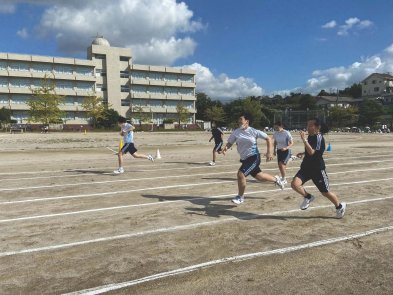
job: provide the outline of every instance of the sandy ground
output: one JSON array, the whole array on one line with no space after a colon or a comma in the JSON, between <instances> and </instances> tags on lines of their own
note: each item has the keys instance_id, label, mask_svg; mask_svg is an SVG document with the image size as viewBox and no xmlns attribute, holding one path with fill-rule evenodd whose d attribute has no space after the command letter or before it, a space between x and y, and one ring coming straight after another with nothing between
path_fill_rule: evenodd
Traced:
<instances>
[{"instance_id":1,"label":"sandy ground","mask_svg":"<svg viewBox=\"0 0 393 295\"><path fill-rule=\"evenodd\" d=\"M210 167L212 143L207 142L211 134L202 132L135 133L137 147L141 153L155 154L158 148L163 159L152 162L125 156L125 174L115 176L112 172L117 166L117 159L106 147L116 148L120 139L116 133L0 134L0 294L60 294L93 290L91 294L106 292L110 294L393 294L393 134L330 134L325 139L332 144L332 152L325 154L331 188L348 206L346 217L340 220L335 218L334 207L318 193L310 182L308 190L318 196L307 211L298 210L301 198L288 187L283 192L270 183L259 183L248 179L245 203L237 207L229 201L237 193L236 172L239 166L239 158L235 149L219 159L216 167ZM273 161L261 165L262 170L273 175L278 173L277 163ZM295 175L301 161L293 161L288 168L288 176ZM294 153L302 151L299 137L295 135ZM265 151L265 143L259 143L260 150Z\"/></svg>"}]
</instances>

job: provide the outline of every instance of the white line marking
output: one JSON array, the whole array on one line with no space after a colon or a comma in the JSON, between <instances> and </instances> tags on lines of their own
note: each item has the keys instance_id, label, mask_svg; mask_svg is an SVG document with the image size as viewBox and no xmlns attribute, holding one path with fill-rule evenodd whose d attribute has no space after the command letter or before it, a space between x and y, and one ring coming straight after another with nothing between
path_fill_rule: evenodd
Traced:
<instances>
[{"instance_id":1,"label":"white line marking","mask_svg":"<svg viewBox=\"0 0 393 295\"><path fill-rule=\"evenodd\" d=\"M40 171L30 171L10 172L6 172L0 173L0 175L11 175L32 174L38 174L36 173L45 174L54 173L75 172L81 170L87 171L90 170L100 170L107 169L107 167L95 167L93 168L88 168L66 169L62 170ZM342 157L329 158L327 157L323 160L328 161L345 159L349 159L356 158L354 159L363 158L375 157L368 154L369 155L364 155L349 157ZM173 169L182 170L191 169L210 168L206 162L206 166L198 167L193 167L175 168ZM219 162L221 163L228 162L232 162L236 161L236 163L229 164L225 165L220 165L220 167L225 166L229 166L238 165L238 161L234 160L223 160ZM382 154L375 152L378 156L378 158L392 157L392 154ZM166 169L157 169L157 167L154 167L154 170L137 170L137 172L146 171L150 171L171 170L170 168ZM132 166L125 166L125 168L130 167L128 168L146 167L146 165L133 164ZM179 164L167 163L161 163L160 166L168 166L177 165ZM33 178L17 178L11 180L24 179L35 179ZM276 165L276 161L272 161L264 165L273 163ZM194 162L200 164L204 164L205 162ZM86 173L79 176L90 175ZM69 177L69 175L65 175L61 177ZM46 177L51 179L51 176ZM185 161L184 164L188 164ZM95 175L93 172L91 175ZM2 179L1 181L8 179ZM134 170L130 172L135 172Z\"/></svg>"},{"instance_id":2,"label":"white line marking","mask_svg":"<svg viewBox=\"0 0 393 295\"><path fill-rule=\"evenodd\" d=\"M230 262L239 262L265 256L288 253L327 245L360 238L374 234L389 231L393 229L393 225L380 228L373 229L363 232L328 239L315 241L313 242L288 247L275 249L266 251L251 253L208 261L203 263L192 265L186 267L164 272L158 273L134 280L118 283L109 284L65 294L67 295L75 294L82 294L89 295L100 294L128 287L155 280L192 272L198 270L212 267L220 264L224 264Z\"/></svg>"},{"instance_id":3,"label":"white line marking","mask_svg":"<svg viewBox=\"0 0 393 295\"><path fill-rule=\"evenodd\" d=\"M148 203L143 204L127 205L111 207L93 209L77 211L68 212L52 214L41 215L21 217L17 218L7 219L0 220L0 223L4 223L11 222L29 220L47 218L80 214L91 213L113 210L123 209L135 207L151 206L160 205L165 205L171 203L193 201L198 200L202 200L208 198L221 198L230 196L234 196L232 194L225 195L206 197L191 198L187 199L168 201ZM352 182L333 184L330 186L337 186L353 184L359 184L376 182L388 180L393 180L393 178L388 178L384 179L378 179ZM247 193L247 195L264 192L270 192L283 191L280 189L271 189L273 190L268 190L252 192ZM303 186L306 188L315 188L314 184L309 186ZM230 182L234 182L232 181L224 181L219 183ZM286 188L283 190L291 190L291 188ZM140 190L149 190L147 188ZM194 185L200 185L199 183Z\"/></svg>"},{"instance_id":4,"label":"white line marking","mask_svg":"<svg viewBox=\"0 0 393 295\"><path fill-rule=\"evenodd\" d=\"M145 178L122 179L118 180L111 180L92 182L93 181L87 182L74 183L58 184L54 185L34 186L24 187L10 188L6 188L0 189L0 192L12 191L29 190L37 189L52 188L64 187L79 186L93 185L113 183L127 182L143 180L148 180L161 179L191 176L200 175L208 175L208 173L203 173L199 174L180 175L170 176L165 176ZM334 166L351 165L366 164L386 162L393 162L393 160L385 160L381 161L370 161L366 162L346 163L342 163L330 164L326 166L328 167ZM276 170L276 168L271 168L267 169L263 169L264 171L271 170ZM291 167L288 169L300 169L295 167ZM219 172L223 174L230 172ZM175 170L175 168L167 170ZM327 174L332 174L331 172ZM382 168L385 169L387 168ZM149 171L151 170L146 170Z\"/></svg>"},{"instance_id":5,"label":"white line marking","mask_svg":"<svg viewBox=\"0 0 393 295\"><path fill-rule=\"evenodd\" d=\"M111 241L115 240L126 239L134 237L168 232L172 232L196 228L202 226L211 225L236 221L242 218L242 216L238 216L236 217L232 216L224 219L189 224L174 226L143 231L107 237L93 239L76 242L43 247L4 252L0 253L0 257L31 253L61 249L84 245L94 243ZM304 212L303 210L297 209L291 209L293 210L277 211L269 213L253 213L253 217L246 213L244 216L249 221L261 216L273 216ZM382 201L390 199L393 199L393 196L386 196L384 197L347 202L347 204L352 205L373 202ZM307 211L328 208L332 208L331 204L328 205L322 205L309 207Z\"/></svg>"},{"instance_id":6,"label":"white line marking","mask_svg":"<svg viewBox=\"0 0 393 295\"><path fill-rule=\"evenodd\" d=\"M40 202L44 201L59 200L77 198L95 197L104 196L106 197L122 193L127 193L146 190L162 189L169 188L175 188L178 186L187 187L188 185L188 184L176 185L164 187L155 187L136 189L127 190L101 193L95 193L79 195L74 195L55 197L50 197L31 199L15 201L10 201L0 202L0 206L3 205L8 205L22 203ZM235 173L237 171L232 171L230 172L207 173L201 174L195 174L175 176L168 176L158 177L153 179L177 178L181 178L187 176L193 177L194 176L201 175L206 176L210 175L229 174ZM328 173L328 175L341 174L371 171L383 170L392 169L393 167L384 167L382 168L366 169L335 172ZM135 179L125 180L123 181L142 180L150 180L154 178L138 178L140 179ZM212 182L212 184L218 184L222 182ZM297 167L295 168L292 167L288 169L298 169ZM189 184L190 186L193 186L197 184ZM271 169L266 169L263 171L270 170ZM209 183L201 183L204 184L211 184ZM270 191L277 191L275 190L267 190ZM267 192L266 190L262 192ZM225 181L223 182L229 182ZM234 181L229 181L230 182Z\"/></svg>"}]
</instances>

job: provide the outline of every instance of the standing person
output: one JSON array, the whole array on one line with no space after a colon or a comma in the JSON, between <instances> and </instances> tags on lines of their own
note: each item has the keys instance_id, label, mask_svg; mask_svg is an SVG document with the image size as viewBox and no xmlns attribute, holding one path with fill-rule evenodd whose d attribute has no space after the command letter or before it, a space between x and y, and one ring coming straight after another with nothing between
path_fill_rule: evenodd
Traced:
<instances>
[{"instance_id":1,"label":"standing person","mask_svg":"<svg viewBox=\"0 0 393 295\"><path fill-rule=\"evenodd\" d=\"M330 191L328 177L325 170L325 165L323 157L323 154L325 150L325 141L323 135L329 131L325 124L321 123L319 119L315 118L308 121L307 124L308 137L306 139L306 134L304 131L300 131L300 136L304 144L305 152L296 155L300 158L304 157L299 170L293 179L291 185L292 189L304 197L303 201L301 204L300 209L305 210L309 207L310 203L316 198L306 191L303 186L305 182L311 179L323 196L329 199L334 205L336 209L336 217L341 218L344 216L346 208L346 203L340 203L336 194Z\"/></svg>"},{"instance_id":2,"label":"standing person","mask_svg":"<svg viewBox=\"0 0 393 295\"><path fill-rule=\"evenodd\" d=\"M128 151L134 158L138 158L147 159L153 162L154 160L153 156L151 155L146 155L137 153L137 149L135 147L133 137L133 131L135 128L133 125L127 122L126 118L122 117L119 117L118 122L119 125L121 129L120 134L123 138L123 145L121 149L118 153L118 158L119 168L113 172L116 174L119 174L124 173L123 162L123 154L126 154Z\"/></svg>"},{"instance_id":3,"label":"standing person","mask_svg":"<svg viewBox=\"0 0 393 295\"><path fill-rule=\"evenodd\" d=\"M274 183L284 190L284 185L279 176L275 176L262 172L259 166L260 164L260 154L257 147L257 138L260 138L266 141L267 148L266 157L267 162L272 160L272 139L265 133L249 126L251 122L251 118L249 114L245 113L240 116L238 121L239 125L239 128L233 131L231 135L229 136L228 141L223 150L225 153L235 142L237 145L237 150L240 155L240 161L242 164L237 173L238 187L238 195L231 201L236 204L240 204L244 202L244 194L246 186L246 178L249 174L259 181L269 181Z\"/></svg>"},{"instance_id":4,"label":"standing person","mask_svg":"<svg viewBox=\"0 0 393 295\"><path fill-rule=\"evenodd\" d=\"M278 121L274 123L274 128L275 132L273 133L274 145L274 156L278 155L277 156L278 165L281 175L281 179L284 184L287 184L286 175L286 167L289 161L293 159L292 156L291 149L290 149L293 145L293 139L291 133L283 128L282 122Z\"/></svg>"},{"instance_id":5,"label":"standing person","mask_svg":"<svg viewBox=\"0 0 393 295\"><path fill-rule=\"evenodd\" d=\"M209 140L210 143L213 138L215 143L212 153L213 154L212 159L212 160L209 164L210 166L214 166L216 163L215 164L216 158L216 153L220 154L222 153L223 139L224 134L222 129L218 127L217 127L215 122L212 123L212 127L213 127L211 131L212 135L210 139Z\"/></svg>"}]
</instances>

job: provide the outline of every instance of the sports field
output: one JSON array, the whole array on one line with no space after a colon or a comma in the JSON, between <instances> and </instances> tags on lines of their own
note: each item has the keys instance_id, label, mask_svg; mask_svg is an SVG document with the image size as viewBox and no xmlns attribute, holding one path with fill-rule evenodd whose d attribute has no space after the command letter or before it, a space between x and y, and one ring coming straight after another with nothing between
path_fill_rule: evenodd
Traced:
<instances>
[{"instance_id":1,"label":"sports field","mask_svg":"<svg viewBox=\"0 0 393 295\"><path fill-rule=\"evenodd\" d=\"M125 174L115 175L111 172L117 168L117 159L106 147L117 149L119 138L118 133L100 133L0 134L0 294L239 294L393 294L393 134L329 134L325 139L332 144L332 151L325 154L331 189L348 204L344 219L336 219L333 205L319 194L311 182L306 188L318 197L305 212L298 209L302 199L288 186L283 192L270 183L259 183L248 178L245 202L237 207L230 200L237 192L236 172L239 166L239 157L235 148L224 157L219 156L216 167L208 166L213 146L208 132L135 133L135 143L140 152L154 154L159 149L162 159L151 162L125 156ZM261 165L262 171L278 175L276 160ZM288 175L293 177L300 164L300 160L289 164ZM295 140L294 153L303 151L299 136L293 133ZM265 142L259 142L260 151L265 151Z\"/></svg>"}]
</instances>

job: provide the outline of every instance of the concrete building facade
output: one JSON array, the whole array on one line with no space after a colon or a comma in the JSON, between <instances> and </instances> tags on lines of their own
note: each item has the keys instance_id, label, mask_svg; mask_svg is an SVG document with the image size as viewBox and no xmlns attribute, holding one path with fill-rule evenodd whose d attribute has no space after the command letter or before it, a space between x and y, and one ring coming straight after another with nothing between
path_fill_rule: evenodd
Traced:
<instances>
[{"instance_id":1,"label":"concrete building facade","mask_svg":"<svg viewBox=\"0 0 393 295\"><path fill-rule=\"evenodd\" d=\"M177 108L179 104L188 110L188 123L194 123L196 110L195 103L196 99L195 88L195 72L189 69L159 66L139 65L133 64L131 50L126 48L111 47L108 41L101 37L97 37L87 49L87 59L64 58L6 53L0 53L0 108L5 107L12 110L12 118L21 123L26 123L29 118L27 101L32 98L32 89L41 87L44 76L54 81L56 93L65 97L64 103L61 107L65 114L63 120L64 124L88 124L88 119L82 105L85 97L94 94L103 98L102 100L121 115L127 117L140 117L141 113L150 118L154 124L160 124L166 119L177 117Z\"/></svg>"},{"instance_id":2,"label":"concrete building facade","mask_svg":"<svg viewBox=\"0 0 393 295\"><path fill-rule=\"evenodd\" d=\"M373 73L366 78L361 82L362 92L362 98L376 98L381 100L385 104L389 104L393 103L393 76L389 74Z\"/></svg>"}]
</instances>

